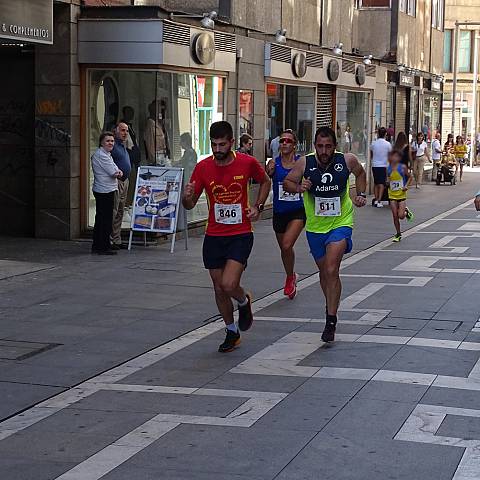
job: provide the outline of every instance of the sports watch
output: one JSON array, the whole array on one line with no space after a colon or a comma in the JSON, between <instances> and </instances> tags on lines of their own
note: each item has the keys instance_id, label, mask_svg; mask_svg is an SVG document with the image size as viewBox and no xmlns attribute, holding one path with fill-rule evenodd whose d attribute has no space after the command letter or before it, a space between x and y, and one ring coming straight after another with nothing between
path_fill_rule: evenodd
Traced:
<instances>
[{"instance_id":1,"label":"sports watch","mask_svg":"<svg viewBox=\"0 0 480 480\"><path fill-rule=\"evenodd\" d=\"M264 204L262 203L258 203L260 204L255 204L255 207L260 211L258 212L262 212L264 209Z\"/></svg>"}]
</instances>

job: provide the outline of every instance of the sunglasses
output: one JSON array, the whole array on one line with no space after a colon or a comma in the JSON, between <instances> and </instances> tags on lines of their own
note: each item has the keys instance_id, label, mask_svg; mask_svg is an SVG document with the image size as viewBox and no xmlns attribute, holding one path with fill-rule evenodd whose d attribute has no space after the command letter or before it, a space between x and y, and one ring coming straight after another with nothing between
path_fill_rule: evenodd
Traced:
<instances>
[{"instance_id":1,"label":"sunglasses","mask_svg":"<svg viewBox=\"0 0 480 480\"><path fill-rule=\"evenodd\" d=\"M291 144L295 143L293 139L287 138L281 138L279 141L280 144Z\"/></svg>"}]
</instances>

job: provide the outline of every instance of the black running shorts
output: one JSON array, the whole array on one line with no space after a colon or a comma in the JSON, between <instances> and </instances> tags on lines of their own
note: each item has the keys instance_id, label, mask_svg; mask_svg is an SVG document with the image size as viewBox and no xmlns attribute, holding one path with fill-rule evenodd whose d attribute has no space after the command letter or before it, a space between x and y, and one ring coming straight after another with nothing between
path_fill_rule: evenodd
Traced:
<instances>
[{"instance_id":1,"label":"black running shorts","mask_svg":"<svg viewBox=\"0 0 480 480\"><path fill-rule=\"evenodd\" d=\"M274 213L272 219L273 226L273 230L277 233L281 234L285 233L288 225L292 220L302 220L305 226L306 220L305 210L303 208L289 212L281 213Z\"/></svg>"},{"instance_id":2,"label":"black running shorts","mask_svg":"<svg viewBox=\"0 0 480 480\"><path fill-rule=\"evenodd\" d=\"M223 268L227 260L234 260L246 266L250 254L253 246L253 233L249 233L229 236L217 236L205 235L203 245L203 261L206 269L218 269Z\"/></svg>"},{"instance_id":3,"label":"black running shorts","mask_svg":"<svg viewBox=\"0 0 480 480\"><path fill-rule=\"evenodd\" d=\"M387 174L387 169L384 167L372 167L372 171L374 179L374 184L377 185L385 185L387 177L386 172Z\"/></svg>"}]
</instances>

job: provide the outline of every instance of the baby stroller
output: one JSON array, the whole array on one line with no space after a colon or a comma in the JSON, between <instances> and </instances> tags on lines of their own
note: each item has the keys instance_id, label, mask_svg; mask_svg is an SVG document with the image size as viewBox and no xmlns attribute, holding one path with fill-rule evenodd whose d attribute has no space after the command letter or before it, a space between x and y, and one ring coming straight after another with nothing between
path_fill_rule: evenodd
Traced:
<instances>
[{"instance_id":1,"label":"baby stroller","mask_svg":"<svg viewBox=\"0 0 480 480\"><path fill-rule=\"evenodd\" d=\"M454 158L449 154L443 154L441 161L436 163L437 171L436 181L436 185L440 185L442 183L450 183L450 185L456 185L456 164Z\"/></svg>"}]
</instances>

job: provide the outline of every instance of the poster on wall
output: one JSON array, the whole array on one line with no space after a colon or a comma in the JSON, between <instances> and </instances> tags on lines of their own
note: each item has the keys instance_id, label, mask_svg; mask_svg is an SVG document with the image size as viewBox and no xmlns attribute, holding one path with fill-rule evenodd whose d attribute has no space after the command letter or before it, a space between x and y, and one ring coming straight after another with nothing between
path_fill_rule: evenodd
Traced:
<instances>
[{"instance_id":1,"label":"poster on wall","mask_svg":"<svg viewBox=\"0 0 480 480\"><path fill-rule=\"evenodd\" d=\"M173 167L140 166L138 170L131 220L131 229L129 245L130 250L133 231L148 232L155 232L169 234L175 234L177 227L180 211L180 206L183 178L183 168Z\"/></svg>"}]
</instances>

